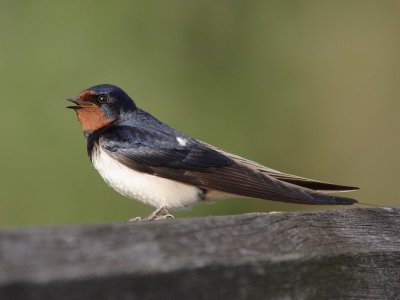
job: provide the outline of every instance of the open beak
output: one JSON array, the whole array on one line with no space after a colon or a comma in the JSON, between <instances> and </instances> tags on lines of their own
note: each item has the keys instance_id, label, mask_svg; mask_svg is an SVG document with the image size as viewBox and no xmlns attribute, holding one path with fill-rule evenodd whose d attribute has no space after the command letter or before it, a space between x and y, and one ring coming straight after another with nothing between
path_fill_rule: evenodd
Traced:
<instances>
[{"instance_id":1,"label":"open beak","mask_svg":"<svg viewBox=\"0 0 400 300\"><path fill-rule=\"evenodd\" d=\"M70 101L77 105L72 106L68 106L65 108L76 109L92 107L96 107L97 106L93 103L81 100L81 99L77 97L75 98L68 98L65 100Z\"/></svg>"}]
</instances>

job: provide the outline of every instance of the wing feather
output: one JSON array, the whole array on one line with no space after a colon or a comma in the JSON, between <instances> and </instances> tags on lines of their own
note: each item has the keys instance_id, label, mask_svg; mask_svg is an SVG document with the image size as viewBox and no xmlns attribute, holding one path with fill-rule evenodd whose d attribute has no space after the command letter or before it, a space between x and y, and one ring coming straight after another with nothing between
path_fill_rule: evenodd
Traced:
<instances>
[{"instance_id":1,"label":"wing feather","mask_svg":"<svg viewBox=\"0 0 400 300\"><path fill-rule=\"evenodd\" d=\"M109 154L123 164L136 170L169 179L183 182L197 186L206 190L216 190L245 197L257 198L284 202L310 204L352 204L358 202L353 199L327 195L322 193L353 190L357 188L326 183L279 172L238 156L232 154L203 142L197 141L192 138L177 131L160 133L150 129L140 128L129 126L117 126L108 131L103 133L98 140L99 145L107 150ZM179 143L177 137L183 139L187 143Z\"/></svg>"}]
</instances>

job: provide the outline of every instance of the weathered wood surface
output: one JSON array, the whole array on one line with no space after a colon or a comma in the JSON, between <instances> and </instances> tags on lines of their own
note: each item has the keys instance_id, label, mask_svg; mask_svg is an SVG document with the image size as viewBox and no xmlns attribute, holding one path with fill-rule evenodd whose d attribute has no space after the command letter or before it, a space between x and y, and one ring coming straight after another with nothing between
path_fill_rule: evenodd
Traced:
<instances>
[{"instance_id":1,"label":"weathered wood surface","mask_svg":"<svg viewBox=\"0 0 400 300\"><path fill-rule=\"evenodd\" d=\"M233 216L179 219L142 223L55 227L0 231L0 300L33 299L94 299L98 300L105 299L400 299L400 208L355 209L268 214L253 214Z\"/></svg>"}]
</instances>

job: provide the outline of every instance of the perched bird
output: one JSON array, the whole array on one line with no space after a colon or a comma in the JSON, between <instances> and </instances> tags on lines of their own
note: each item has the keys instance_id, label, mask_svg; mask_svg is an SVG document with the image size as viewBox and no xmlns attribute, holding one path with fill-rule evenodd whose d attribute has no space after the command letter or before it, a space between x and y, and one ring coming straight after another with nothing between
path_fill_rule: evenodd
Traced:
<instances>
[{"instance_id":1,"label":"perched bird","mask_svg":"<svg viewBox=\"0 0 400 300\"><path fill-rule=\"evenodd\" d=\"M75 110L87 142L87 150L90 160L109 186L126 197L134 199L157 208L152 214L145 218L134 218L130 220L150 220L171 217L167 210L189 207L202 202L231 198L256 198L290 203L324 205L350 205L358 202L353 199L330 195L328 193L352 191L359 188L333 184L304 178L279 172L254 162L232 154L213 146L197 140L184 133L172 128L136 106L134 102L122 89L110 84L101 84L83 91L75 98L67 99L76 105L67 107ZM167 213L162 216L162 210Z\"/></svg>"}]
</instances>

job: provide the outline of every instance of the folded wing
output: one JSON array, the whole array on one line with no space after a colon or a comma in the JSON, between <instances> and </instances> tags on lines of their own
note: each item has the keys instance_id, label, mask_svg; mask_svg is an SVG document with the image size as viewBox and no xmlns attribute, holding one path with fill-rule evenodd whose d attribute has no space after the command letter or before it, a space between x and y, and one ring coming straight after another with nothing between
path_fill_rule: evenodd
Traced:
<instances>
[{"instance_id":1,"label":"folded wing","mask_svg":"<svg viewBox=\"0 0 400 300\"><path fill-rule=\"evenodd\" d=\"M147 129L126 126L122 126L103 133L98 142L109 154L123 164L136 170L161 177L179 181L197 186L206 190L215 190L246 197L293 203L327 205L350 205L358 201L343 197L327 195L326 193L349 191L355 190L358 188L337 185L313 180L279 172L238 156L232 154L203 142L197 141L185 135L177 139L176 132L172 134L155 132Z\"/></svg>"}]
</instances>

